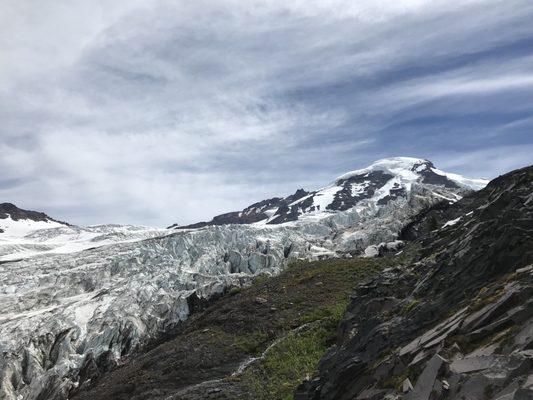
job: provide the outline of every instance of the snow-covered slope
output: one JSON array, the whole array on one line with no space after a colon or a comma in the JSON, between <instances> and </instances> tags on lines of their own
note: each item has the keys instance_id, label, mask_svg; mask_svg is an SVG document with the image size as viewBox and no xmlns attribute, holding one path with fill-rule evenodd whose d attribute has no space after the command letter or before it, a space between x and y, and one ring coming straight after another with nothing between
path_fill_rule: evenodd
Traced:
<instances>
[{"instance_id":1,"label":"snow-covered slope","mask_svg":"<svg viewBox=\"0 0 533 400\"><path fill-rule=\"evenodd\" d=\"M0 235L12 237L21 237L33 231L40 229L56 228L57 227L68 226L68 224L57 221L45 214L40 212L32 211L21 209L11 203L0 203Z\"/></svg>"},{"instance_id":2,"label":"snow-covered slope","mask_svg":"<svg viewBox=\"0 0 533 400\"><path fill-rule=\"evenodd\" d=\"M10 203L2 203L0 207L0 261L16 260L46 253L69 253L81 251L87 249L115 243L137 241L170 233L165 229L140 226L109 224L86 227L80 227L57 221L43 213L21 209Z\"/></svg>"},{"instance_id":3,"label":"snow-covered slope","mask_svg":"<svg viewBox=\"0 0 533 400\"><path fill-rule=\"evenodd\" d=\"M23 237L28 234L37 230L46 229L50 229L67 226L53 220L43 221L35 221L30 219L26 219L14 220L9 216L0 220L0 233L1 237L11 237L15 238L19 237Z\"/></svg>"},{"instance_id":4,"label":"snow-covered slope","mask_svg":"<svg viewBox=\"0 0 533 400\"><path fill-rule=\"evenodd\" d=\"M350 257L362 254L368 246L395 240L400 229L419 211L439 201L455 201L470 190L473 181L461 180L433 171L433 166L425 160L399 158L380 161L367 168L341 176L326 188L312 192L297 191L292 197L265 201L248 214L248 222L230 225L216 224L198 229L176 230L166 235L133 242L110 244L76 253L60 254L41 254L15 262L0 263L0 387L0 399L37 399L44 391L50 399L64 399L85 369L98 365L118 362L136 347L157 336L187 317L197 298L205 298L222 293L229 285L244 285L259 273L276 274L290 261L299 258ZM65 227L45 231L49 241ZM42 237L44 230L28 235Z\"/></svg>"},{"instance_id":5,"label":"snow-covered slope","mask_svg":"<svg viewBox=\"0 0 533 400\"><path fill-rule=\"evenodd\" d=\"M284 198L274 198L255 203L241 211L228 213L217 216L211 222L202 222L182 227L175 225L170 227L183 228L195 228L212 225L259 223L260 224L281 224L306 218L319 219L340 211L344 211L354 207L363 200L369 200L378 205L382 205L398 197L406 196L410 191L413 184L422 184L435 185L458 190L458 194L463 190L479 190L489 182L482 179L468 179L456 174L447 173L439 170L428 160L408 157L396 157L376 161L371 165L365 168L349 172L337 178L329 185L319 190L308 192L302 189L297 190L294 194ZM449 200L456 201L458 197L454 196Z\"/></svg>"},{"instance_id":6,"label":"snow-covered slope","mask_svg":"<svg viewBox=\"0 0 533 400\"><path fill-rule=\"evenodd\" d=\"M0 234L0 261L15 260L47 253L56 254L71 253L110 244L137 241L170 233L167 229L153 228L141 226L125 225L100 225L87 227L69 226L55 223L33 222L27 222L23 220L17 224L17 229L7 230Z\"/></svg>"}]
</instances>

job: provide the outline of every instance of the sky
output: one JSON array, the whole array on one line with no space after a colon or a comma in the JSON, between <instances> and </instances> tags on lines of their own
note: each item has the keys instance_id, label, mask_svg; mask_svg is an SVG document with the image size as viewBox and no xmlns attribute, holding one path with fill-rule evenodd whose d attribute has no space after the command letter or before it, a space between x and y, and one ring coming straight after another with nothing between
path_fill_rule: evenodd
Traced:
<instances>
[{"instance_id":1,"label":"sky","mask_svg":"<svg viewBox=\"0 0 533 400\"><path fill-rule=\"evenodd\" d=\"M339 175L385 157L408 156L430 159L440 169L473 177L492 178L533 161L533 2L509 0L396 0L323 1L313 0L197 0L193 1L121 0L69 1L3 0L0 6L0 202L12 202L22 208L37 210L75 224L124 223L164 226L207 220L217 214L240 209L264 198L292 194L297 188L314 189L323 187Z\"/></svg>"}]
</instances>

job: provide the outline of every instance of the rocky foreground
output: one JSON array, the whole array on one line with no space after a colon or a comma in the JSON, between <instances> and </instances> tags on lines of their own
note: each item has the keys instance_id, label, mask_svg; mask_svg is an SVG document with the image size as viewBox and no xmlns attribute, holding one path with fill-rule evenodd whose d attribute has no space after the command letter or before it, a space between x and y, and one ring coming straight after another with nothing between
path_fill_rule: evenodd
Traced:
<instances>
[{"instance_id":1,"label":"rocky foreground","mask_svg":"<svg viewBox=\"0 0 533 400\"><path fill-rule=\"evenodd\" d=\"M422 215L404 229L403 238L414 239L413 245L419 248L418 260L406 267L391 268L357 287L340 325L337 340L318 365L318 372L297 389L295 399L446 399L533 399L533 166L507 174L494 180L484 189L451 206L437 207Z\"/></svg>"},{"instance_id":2,"label":"rocky foreground","mask_svg":"<svg viewBox=\"0 0 533 400\"><path fill-rule=\"evenodd\" d=\"M533 398L533 166L510 173L493 181L484 189L454 204L440 203L419 214L402 230L401 237L406 245L402 251L392 251L385 246L375 246L374 258L296 262L275 278L257 278L250 288L234 288L203 311L199 310L166 338L119 366L96 360L84 364L80 385L70 396L76 399L312 399L437 399L516 400Z\"/></svg>"}]
</instances>

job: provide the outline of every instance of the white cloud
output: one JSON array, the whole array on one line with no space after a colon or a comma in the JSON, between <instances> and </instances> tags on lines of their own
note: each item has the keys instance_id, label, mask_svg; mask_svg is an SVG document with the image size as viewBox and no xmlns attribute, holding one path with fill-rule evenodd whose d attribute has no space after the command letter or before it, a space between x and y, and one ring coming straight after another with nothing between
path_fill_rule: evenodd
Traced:
<instances>
[{"instance_id":1,"label":"white cloud","mask_svg":"<svg viewBox=\"0 0 533 400\"><path fill-rule=\"evenodd\" d=\"M191 222L240 207L265 197L284 194L300 186L320 186L338 174L385 155L399 154L381 131L445 96L459 102L475 95L494 96L482 103L487 110L496 106L498 93L519 91L532 83L527 56L512 56L506 61L488 58L440 69L438 63L468 58L522 39L532 33L523 20L533 9L527 2L472 1L456 3L422 0L391 2L366 0L347 4L343 1L193 1L33 2L7 0L0 5L0 57L11 61L0 63L0 150L4 156L0 160L6 186L0 181L0 197L29 208L43 209L60 218L79 223L114 221L165 225L176 221ZM428 144L407 143L409 152L437 154ZM446 102L439 110L450 108L454 112L474 110L474 105L451 107ZM496 170L481 163L472 173ZM519 112L518 103L504 106L510 112ZM507 122L493 128L509 130L513 125ZM501 158L508 165L515 165L507 158Z\"/></svg>"}]
</instances>

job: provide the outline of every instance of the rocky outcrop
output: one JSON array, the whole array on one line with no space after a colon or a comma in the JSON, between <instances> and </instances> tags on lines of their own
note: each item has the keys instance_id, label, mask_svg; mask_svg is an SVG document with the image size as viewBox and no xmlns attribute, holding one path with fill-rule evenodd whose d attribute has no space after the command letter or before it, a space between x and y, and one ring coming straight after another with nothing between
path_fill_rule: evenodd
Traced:
<instances>
[{"instance_id":1,"label":"rocky outcrop","mask_svg":"<svg viewBox=\"0 0 533 400\"><path fill-rule=\"evenodd\" d=\"M40 212L33 211L21 209L11 203L0 203L0 219L10 218L15 221L22 220L40 221L44 222L49 221L56 221L44 213Z\"/></svg>"},{"instance_id":2,"label":"rocky outcrop","mask_svg":"<svg viewBox=\"0 0 533 400\"><path fill-rule=\"evenodd\" d=\"M377 277L358 285L339 329L337 342L320 362L317 375L301 385L295 394L294 399L412 399L423 400L446 399L529 399L533 398L533 172L533 166L498 177L484 189L452 205L440 204L425 211L403 230L401 238L414 240L404 251L416 251L419 261L407 267L389 268Z\"/></svg>"}]
</instances>

